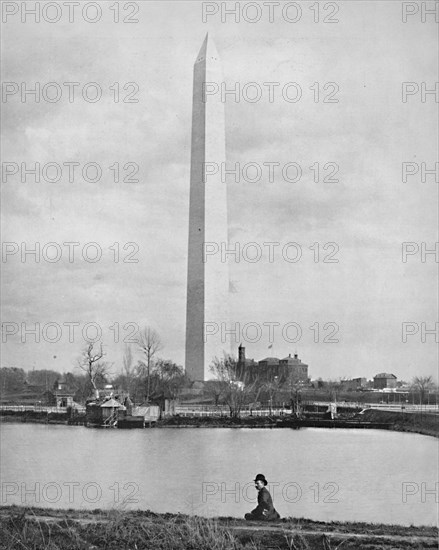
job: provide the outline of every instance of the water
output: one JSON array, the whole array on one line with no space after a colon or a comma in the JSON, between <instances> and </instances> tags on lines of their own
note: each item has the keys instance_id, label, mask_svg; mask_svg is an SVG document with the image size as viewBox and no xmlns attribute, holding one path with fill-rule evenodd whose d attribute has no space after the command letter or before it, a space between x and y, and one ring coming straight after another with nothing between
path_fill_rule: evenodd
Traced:
<instances>
[{"instance_id":1,"label":"water","mask_svg":"<svg viewBox=\"0 0 439 550\"><path fill-rule=\"evenodd\" d=\"M256 493L252 481L258 472L266 475L276 508L282 516L305 517L322 521L357 521L421 525L436 525L437 505L434 494L429 493L438 481L438 441L430 437L414 434L375 430L285 429L180 429L104 430L52 425L10 423L1 426L2 472L2 504L20 504L67 508L110 508L149 509L157 512L194 513L208 517L223 515L241 517L256 506Z\"/></svg>"}]
</instances>

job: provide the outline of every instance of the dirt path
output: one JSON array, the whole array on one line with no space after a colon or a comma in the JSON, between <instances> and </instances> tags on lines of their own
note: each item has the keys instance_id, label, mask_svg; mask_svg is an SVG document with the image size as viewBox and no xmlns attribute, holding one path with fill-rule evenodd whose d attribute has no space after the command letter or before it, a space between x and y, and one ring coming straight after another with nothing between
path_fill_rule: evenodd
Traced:
<instances>
[{"instance_id":1,"label":"dirt path","mask_svg":"<svg viewBox=\"0 0 439 550\"><path fill-rule=\"evenodd\" d=\"M224 528L236 534L270 534L282 536L286 535L308 537L321 537L325 536L329 541L340 542L350 540L357 540L361 545L361 542L391 543L393 548L395 548L394 544L400 543L414 545L421 545L420 548L439 548L438 537L419 535L406 535L348 532L321 529L317 530L305 525L300 528L292 528L287 525L269 525L251 522L245 525L234 525L226 520L219 520L219 524L224 526ZM33 514L24 514L24 518L31 521L62 524L65 521L72 522L82 526L101 524L107 524L113 520L109 518L71 517L67 515L60 515L52 516L40 514ZM139 525L146 527L153 519L138 518ZM0 513L0 518L6 519L14 515L3 510Z\"/></svg>"},{"instance_id":2,"label":"dirt path","mask_svg":"<svg viewBox=\"0 0 439 550\"><path fill-rule=\"evenodd\" d=\"M279 526L268 526L255 524L248 527L236 526L230 526L226 527L231 531L246 532L270 532L280 534L319 536L325 535L328 539L333 539L338 541L350 539L354 539L360 541L391 542L398 542L416 544L426 543L430 546L436 544L439 549L438 538L425 536L384 534L349 533L338 531L312 530L305 527L301 529L290 529Z\"/></svg>"}]
</instances>

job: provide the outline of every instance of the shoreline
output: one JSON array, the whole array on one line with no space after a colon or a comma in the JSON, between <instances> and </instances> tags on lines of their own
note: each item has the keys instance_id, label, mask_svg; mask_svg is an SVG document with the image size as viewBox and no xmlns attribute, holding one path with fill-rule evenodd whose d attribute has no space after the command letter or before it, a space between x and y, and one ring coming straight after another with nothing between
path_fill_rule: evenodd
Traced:
<instances>
[{"instance_id":1,"label":"shoreline","mask_svg":"<svg viewBox=\"0 0 439 550\"><path fill-rule=\"evenodd\" d=\"M346 420L302 419L294 419L283 417L248 417L240 419L233 419L229 417L181 417L177 416L165 418L154 423L150 426L146 425L144 429L163 429L213 428L218 429L222 428L239 429L243 428L252 429L297 429L308 428L349 429L376 429L419 434L439 438L439 417L431 415L430 417L419 420L418 418L386 411L368 410L358 418ZM3 414L10 411L2 411L0 418L0 423L32 423L74 426L85 426L85 418L75 419L66 419L64 413L53 413L45 414L41 413L15 412L11 414ZM88 426L99 428L98 426Z\"/></svg>"},{"instance_id":2,"label":"shoreline","mask_svg":"<svg viewBox=\"0 0 439 550\"><path fill-rule=\"evenodd\" d=\"M184 549L202 550L213 548L217 550L236 549L262 550L266 548L323 550L341 545L347 550L356 550L362 546L372 550L402 548L406 549L437 548L438 528L433 526L406 526L351 522L322 522L301 518L284 518L274 522L247 522L242 519L223 517L210 519L180 514L158 514L150 511L82 510L23 507L17 506L0 506L0 522L5 539L18 544L23 536L27 545L32 541L32 546L46 548L52 536L50 549L91 548L99 549L107 548ZM72 545L72 536L76 542L81 541L81 546ZM10 548L19 546L6 546Z\"/></svg>"}]
</instances>

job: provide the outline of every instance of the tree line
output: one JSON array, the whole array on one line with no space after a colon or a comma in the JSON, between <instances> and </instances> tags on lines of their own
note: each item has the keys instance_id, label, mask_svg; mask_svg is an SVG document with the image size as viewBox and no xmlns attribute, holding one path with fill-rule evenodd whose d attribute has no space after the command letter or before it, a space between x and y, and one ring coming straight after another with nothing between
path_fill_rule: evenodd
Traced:
<instances>
[{"instance_id":1,"label":"tree line","mask_svg":"<svg viewBox=\"0 0 439 550\"><path fill-rule=\"evenodd\" d=\"M162 405L165 399L177 399L186 388L189 394L192 383L188 378L183 368L172 361L159 357L159 353L164 347L160 336L153 328L146 326L138 332L137 344L125 346L121 367L117 373L113 372L113 363L106 360L103 342L87 342L77 360L76 371L64 374L48 369L26 371L16 367L4 367L0 369L0 389L2 398L9 394L20 394L31 386L52 390L55 382L63 376L69 390L75 391L74 400L79 403L83 403L89 398L98 395L99 389L110 383L116 389L128 391L133 402L158 403ZM290 376L259 376L240 365L236 358L226 354L221 358L215 357L211 364L210 371L213 379L204 383L203 397L211 400L217 405L224 404L229 407L231 416L239 416L242 407L261 401L271 407L281 398L293 407L293 412L299 412L303 384L293 372ZM419 403L425 403L428 394L435 388L432 376L416 376L411 383L411 392L419 396ZM336 381L332 380L324 381L320 379L316 382L317 388L327 390L330 399L334 399L341 390L343 380Z\"/></svg>"}]
</instances>

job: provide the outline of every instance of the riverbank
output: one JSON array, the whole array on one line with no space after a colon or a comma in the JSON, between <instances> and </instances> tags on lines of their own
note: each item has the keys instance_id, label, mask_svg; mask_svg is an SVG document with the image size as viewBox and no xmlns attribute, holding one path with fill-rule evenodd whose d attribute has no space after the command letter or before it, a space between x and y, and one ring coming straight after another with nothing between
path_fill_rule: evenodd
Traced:
<instances>
[{"instance_id":1,"label":"riverbank","mask_svg":"<svg viewBox=\"0 0 439 550\"><path fill-rule=\"evenodd\" d=\"M316 417L295 419L290 416L257 416L238 418L233 418L224 416L198 417L175 416L167 417L152 424L151 428L283 428L298 429L307 427L345 429L384 429L422 434L439 438L439 416L432 414L390 412L372 409L368 409L361 413L347 415L336 420L330 420ZM74 425L85 425L86 421L85 413L68 418L66 414L60 413L50 413L35 411L2 411L0 422L7 422L40 423Z\"/></svg>"},{"instance_id":2,"label":"riverbank","mask_svg":"<svg viewBox=\"0 0 439 550\"><path fill-rule=\"evenodd\" d=\"M434 437L439 438L439 415L424 413L406 413L383 411L373 409L369 409L360 415L367 421L388 423L392 431L399 431L417 433Z\"/></svg>"},{"instance_id":3,"label":"riverbank","mask_svg":"<svg viewBox=\"0 0 439 550\"><path fill-rule=\"evenodd\" d=\"M295 550L334 550L342 545L344 550L357 550L361 548L370 550L421 549L437 548L438 530L434 527L407 527L392 525L335 522L325 523L303 519L289 518L270 523L252 522L231 518L208 519L178 514L156 514L149 511L95 511L59 510L10 506L0 508L0 524L3 535L0 549L34 548L52 550L68 550L136 548L156 550L233 550L259 550L271 548Z\"/></svg>"},{"instance_id":4,"label":"riverbank","mask_svg":"<svg viewBox=\"0 0 439 550\"><path fill-rule=\"evenodd\" d=\"M156 427L167 428L282 428L298 429L309 427L343 429L382 429L415 433L439 438L439 416L431 414L420 414L416 413L404 414L397 412L392 412L369 409L361 413L347 415L336 420L332 420L320 418L306 418L295 419L290 416L274 417L274 416L234 418L226 417L190 417L174 416L163 419L156 423Z\"/></svg>"}]
</instances>

